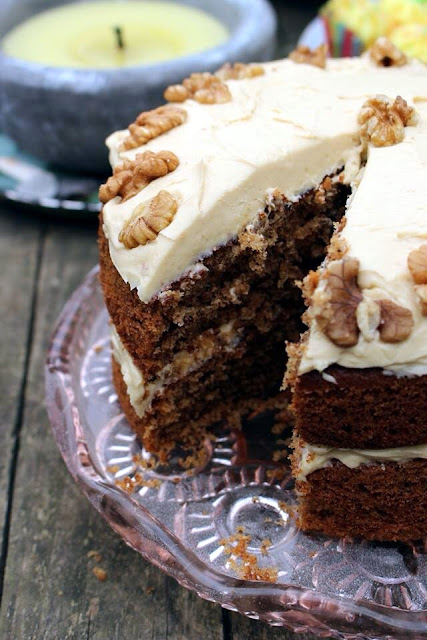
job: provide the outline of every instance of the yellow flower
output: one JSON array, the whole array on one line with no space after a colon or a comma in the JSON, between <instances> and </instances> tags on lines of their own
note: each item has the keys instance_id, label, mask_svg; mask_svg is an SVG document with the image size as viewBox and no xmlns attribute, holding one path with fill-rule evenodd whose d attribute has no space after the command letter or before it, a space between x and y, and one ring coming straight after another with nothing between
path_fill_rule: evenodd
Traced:
<instances>
[{"instance_id":1,"label":"yellow flower","mask_svg":"<svg viewBox=\"0 0 427 640\"><path fill-rule=\"evenodd\" d=\"M427 64L427 26L419 24L407 24L394 29L389 36L390 40L402 51L408 56L417 58Z\"/></svg>"},{"instance_id":2,"label":"yellow flower","mask_svg":"<svg viewBox=\"0 0 427 640\"><path fill-rule=\"evenodd\" d=\"M378 4L381 13L383 17L383 34L389 36L397 28L404 25L422 25L427 26L427 3L415 0L380 0Z\"/></svg>"}]
</instances>

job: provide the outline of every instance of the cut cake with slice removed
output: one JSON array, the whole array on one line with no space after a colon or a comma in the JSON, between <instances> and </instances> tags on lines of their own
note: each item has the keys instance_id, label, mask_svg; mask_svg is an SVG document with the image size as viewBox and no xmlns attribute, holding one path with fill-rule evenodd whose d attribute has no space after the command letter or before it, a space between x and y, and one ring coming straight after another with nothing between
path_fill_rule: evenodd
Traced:
<instances>
[{"instance_id":1,"label":"cut cake with slice removed","mask_svg":"<svg viewBox=\"0 0 427 640\"><path fill-rule=\"evenodd\" d=\"M293 463L301 503L300 524L305 530L388 539L407 539L427 532L420 519L399 528L398 512L389 508L399 482L406 487L399 501L422 495L427 464L422 446L426 444L427 319L422 314L424 282L415 282L407 263L409 253L419 249L426 234L427 73L424 66L411 60L384 68L377 57L327 61L302 57L255 66L235 65L214 74L196 74L165 93L174 103L140 115L130 128L109 138L113 175L100 190L104 204L100 228L101 279L113 329L114 378L120 401L131 426L148 449L163 454L177 442L201 440L206 429L226 417L231 423L272 397L282 406L281 384L285 342L298 342L304 304L297 284L310 272L305 288L310 305L308 336L292 351L287 377L294 392L293 406L297 422ZM372 498L358 518L343 518L338 506L340 467L344 468L352 491L340 490L348 501L360 475L359 490ZM358 464L335 451L395 449L412 446L413 457L400 460L361 456ZM338 278L345 283L337 293L329 284ZM340 227L328 248L334 227L341 219ZM389 507L375 515L380 500ZM327 261L315 271L329 250ZM346 198L352 193L344 218ZM316 459L316 467L304 463Z\"/></svg>"}]
</instances>

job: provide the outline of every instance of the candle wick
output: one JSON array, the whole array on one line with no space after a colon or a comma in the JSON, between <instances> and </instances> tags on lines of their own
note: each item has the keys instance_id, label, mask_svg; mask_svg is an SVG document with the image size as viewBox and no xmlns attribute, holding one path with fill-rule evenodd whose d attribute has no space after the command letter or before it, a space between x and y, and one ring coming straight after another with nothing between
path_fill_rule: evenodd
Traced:
<instances>
[{"instance_id":1,"label":"candle wick","mask_svg":"<svg viewBox=\"0 0 427 640\"><path fill-rule=\"evenodd\" d=\"M123 31L121 27L117 26L113 28L116 36L116 41L117 47L121 50L125 48L125 45L123 37Z\"/></svg>"}]
</instances>

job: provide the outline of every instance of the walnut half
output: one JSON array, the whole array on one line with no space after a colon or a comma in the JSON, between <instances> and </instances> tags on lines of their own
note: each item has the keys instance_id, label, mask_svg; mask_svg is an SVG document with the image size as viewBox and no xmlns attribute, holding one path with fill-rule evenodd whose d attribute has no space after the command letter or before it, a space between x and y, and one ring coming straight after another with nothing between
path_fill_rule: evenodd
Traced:
<instances>
[{"instance_id":1,"label":"walnut half","mask_svg":"<svg viewBox=\"0 0 427 640\"><path fill-rule=\"evenodd\" d=\"M418 121L418 117L413 107L408 106L407 102L400 96L397 96L393 103L386 95L378 95L364 102L358 117L358 121L361 126L360 134L363 141L370 142L376 147L390 146L401 142L404 138L405 133L404 130L405 126L415 126Z\"/></svg>"},{"instance_id":2,"label":"walnut half","mask_svg":"<svg viewBox=\"0 0 427 640\"><path fill-rule=\"evenodd\" d=\"M225 103L231 101L231 94L226 84L218 77L208 72L203 73L193 73L189 78L185 78L181 84L168 86L164 94L165 99L169 102L182 102L190 98L204 104Z\"/></svg>"},{"instance_id":3,"label":"walnut half","mask_svg":"<svg viewBox=\"0 0 427 640\"><path fill-rule=\"evenodd\" d=\"M415 284L427 285L427 244L423 244L417 249L411 251L408 256L408 267L411 274L413 280Z\"/></svg>"},{"instance_id":4,"label":"walnut half","mask_svg":"<svg viewBox=\"0 0 427 640\"><path fill-rule=\"evenodd\" d=\"M119 235L119 241L123 243L127 249L131 249L141 245L145 245L155 239L160 231L167 227L173 219L177 210L177 202L168 191L162 190L148 203L143 203L137 206L133 213L133 220L124 227Z\"/></svg>"},{"instance_id":5,"label":"walnut half","mask_svg":"<svg viewBox=\"0 0 427 640\"><path fill-rule=\"evenodd\" d=\"M427 244L423 244L417 249L412 250L409 254L408 259L408 267L415 285L415 289L420 309L423 316L427 316Z\"/></svg>"},{"instance_id":6,"label":"walnut half","mask_svg":"<svg viewBox=\"0 0 427 640\"><path fill-rule=\"evenodd\" d=\"M383 37L378 38L369 50L369 55L372 62L379 66L387 67L394 66L402 66L407 64L408 60L405 54L398 49L393 43L383 36Z\"/></svg>"},{"instance_id":7,"label":"walnut half","mask_svg":"<svg viewBox=\"0 0 427 640\"><path fill-rule=\"evenodd\" d=\"M180 163L176 155L169 151L160 151L156 153L151 151L146 151L136 156L134 160L126 160L115 168L112 176L100 187L99 194L100 201L105 204L114 197L119 196L125 201L132 197L144 188L154 179L165 175L175 170Z\"/></svg>"},{"instance_id":8,"label":"walnut half","mask_svg":"<svg viewBox=\"0 0 427 640\"><path fill-rule=\"evenodd\" d=\"M215 76L216 76L225 81L230 80L247 79L263 75L265 73L264 69L261 65L240 63L242 62L237 62L232 65L229 63L224 64L222 67L215 72Z\"/></svg>"},{"instance_id":9,"label":"walnut half","mask_svg":"<svg viewBox=\"0 0 427 640\"><path fill-rule=\"evenodd\" d=\"M413 316L410 310L395 303L390 300L383 299L376 301L380 307L380 321L379 330L381 341L389 343L395 343L403 341L411 334L414 324Z\"/></svg>"},{"instance_id":10,"label":"walnut half","mask_svg":"<svg viewBox=\"0 0 427 640\"><path fill-rule=\"evenodd\" d=\"M129 126L129 136L125 138L120 147L120 150L127 150L139 147L145 144L150 140L182 124L186 121L187 115L186 111L182 108L171 105L165 105L156 109L139 114L134 123Z\"/></svg>"},{"instance_id":11,"label":"walnut half","mask_svg":"<svg viewBox=\"0 0 427 640\"><path fill-rule=\"evenodd\" d=\"M356 314L358 306L362 299L362 294L357 283L359 268L359 261L354 258L348 257L340 260L333 261L328 264L320 281L321 287L317 289L313 296L314 309L313 313L320 328L335 345L343 347L352 347L358 342L359 331ZM322 288L322 279L325 284Z\"/></svg>"},{"instance_id":12,"label":"walnut half","mask_svg":"<svg viewBox=\"0 0 427 640\"><path fill-rule=\"evenodd\" d=\"M287 56L294 62L300 64L307 64L325 69L327 59L328 47L326 44L322 44L313 50L305 45L300 45Z\"/></svg>"}]
</instances>

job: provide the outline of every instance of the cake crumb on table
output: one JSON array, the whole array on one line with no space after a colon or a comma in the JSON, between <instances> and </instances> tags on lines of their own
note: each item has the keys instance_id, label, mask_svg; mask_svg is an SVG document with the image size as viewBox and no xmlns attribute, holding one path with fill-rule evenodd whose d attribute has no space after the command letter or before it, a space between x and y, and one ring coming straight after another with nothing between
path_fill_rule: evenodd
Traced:
<instances>
[{"instance_id":1,"label":"cake crumb on table","mask_svg":"<svg viewBox=\"0 0 427 640\"><path fill-rule=\"evenodd\" d=\"M106 580L108 575L106 571L100 567L99 566L95 566L92 570L96 578L101 582L107 581Z\"/></svg>"},{"instance_id":2,"label":"cake crumb on table","mask_svg":"<svg viewBox=\"0 0 427 640\"><path fill-rule=\"evenodd\" d=\"M100 552L96 550L91 550L87 553L87 557L90 559L92 559L92 558L98 563L102 561L102 556Z\"/></svg>"}]
</instances>

